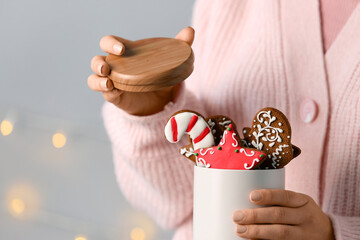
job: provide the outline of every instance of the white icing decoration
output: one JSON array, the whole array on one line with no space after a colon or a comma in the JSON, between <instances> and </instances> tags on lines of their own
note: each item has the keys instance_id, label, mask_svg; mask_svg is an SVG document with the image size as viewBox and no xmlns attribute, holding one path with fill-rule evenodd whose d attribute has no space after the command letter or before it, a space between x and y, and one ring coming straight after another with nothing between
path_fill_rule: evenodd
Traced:
<instances>
[{"instance_id":1,"label":"white icing decoration","mask_svg":"<svg viewBox=\"0 0 360 240\"><path fill-rule=\"evenodd\" d=\"M245 141L247 140L241 139L242 144L246 147L248 147L249 146L247 142Z\"/></svg>"},{"instance_id":2,"label":"white icing decoration","mask_svg":"<svg viewBox=\"0 0 360 240\"><path fill-rule=\"evenodd\" d=\"M279 162L278 158L278 156L280 160L281 158L281 156L279 156L281 151L283 151L283 148L289 147L289 145L287 145L283 144L285 145L281 145L275 150L276 151L272 153L272 165L275 169L276 167L276 163Z\"/></svg>"},{"instance_id":3,"label":"white icing decoration","mask_svg":"<svg viewBox=\"0 0 360 240\"><path fill-rule=\"evenodd\" d=\"M252 164L249 168L247 163L244 164L244 168L248 170L253 168L256 162L257 164L260 160L257 158L253 159L253 160Z\"/></svg>"},{"instance_id":4,"label":"white icing decoration","mask_svg":"<svg viewBox=\"0 0 360 240\"><path fill-rule=\"evenodd\" d=\"M231 124L231 121L229 120L221 122L218 123L223 126Z\"/></svg>"},{"instance_id":5,"label":"white icing decoration","mask_svg":"<svg viewBox=\"0 0 360 240\"><path fill-rule=\"evenodd\" d=\"M193 148L190 147L188 151L186 148L182 148L180 151L181 154L187 156L185 157L190 157L190 156L195 154Z\"/></svg>"},{"instance_id":6,"label":"white icing decoration","mask_svg":"<svg viewBox=\"0 0 360 240\"><path fill-rule=\"evenodd\" d=\"M210 164L206 162L203 158L197 158L196 161L197 166L201 167L210 168Z\"/></svg>"},{"instance_id":7,"label":"white icing decoration","mask_svg":"<svg viewBox=\"0 0 360 240\"><path fill-rule=\"evenodd\" d=\"M283 126L282 125L281 121L280 123L278 123L279 126Z\"/></svg>"},{"instance_id":8,"label":"white icing decoration","mask_svg":"<svg viewBox=\"0 0 360 240\"><path fill-rule=\"evenodd\" d=\"M251 153L250 154L246 152L247 151L243 148L240 148L240 153L244 153L246 156L250 156L250 157L255 155L255 152L254 151L250 151Z\"/></svg>"},{"instance_id":9,"label":"white icing decoration","mask_svg":"<svg viewBox=\"0 0 360 240\"><path fill-rule=\"evenodd\" d=\"M208 123L210 127L212 131L214 126L215 126L215 122L214 122L210 119L209 118Z\"/></svg>"},{"instance_id":10,"label":"white icing decoration","mask_svg":"<svg viewBox=\"0 0 360 240\"><path fill-rule=\"evenodd\" d=\"M255 138L256 141L253 140L252 143L257 150L262 150L263 144L260 140L260 139L265 142L270 141L269 146L272 147L274 146L276 141L278 142L282 142L282 140L279 134L283 132L283 130L279 128L273 127L271 125L276 119L276 117L271 116L271 111L261 111L257 116L257 120L261 123L263 123L266 125L262 128L260 124L257 125L257 128L258 132L254 131L253 134Z\"/></svg>"},{"instance_id":11,"label":"white icing decoration","mask_svg":"<svg viewBox=\"0 0 360 240\"><path fill-rule=\"evenodd\" d=\"M180 141L180 140L185 133L190 135L191 140L197 137L207 128L211 129L206 121L200 116L192 112L180 112L169 119L165 127L165 135L167 140L172 143ZM214 137L211 130L202 140L196 143L193 142L194 150L210 147L215 145ZM175 117L177 128L177 133L178 133L176 141L173 140L173 133L171 121ZM198 119L193 127L190 132L186 132L191 119L195 115L197 115Z\"/></svg>"},{"instance_id":12,"label":"white icing decoration","mask_svg":"<svg viewBox=\"0 0 360 240\"><path fill-rule=\"evenodd\" d=\"M232 137L235 142L236 143L232 143L233 148L234 147L237 147L238 145L238 141L236 139L236 133L232 133Z\"/></svg>"},{"instance_id":13,"label":"white icing decoration","mask_svg":"<svg viewBox=\"0 0 360 240\"><path fill-rule=\"evenodd\" d=\"M203 156L207 154L207 152L211 151L210 152L210 154L214 154L214 152L213 148L209 148L205 149L200 149L199 153L201 153L199 154ZM201 152L204 150L205 150L205 152Z\"/></svg>"}]
</instances>

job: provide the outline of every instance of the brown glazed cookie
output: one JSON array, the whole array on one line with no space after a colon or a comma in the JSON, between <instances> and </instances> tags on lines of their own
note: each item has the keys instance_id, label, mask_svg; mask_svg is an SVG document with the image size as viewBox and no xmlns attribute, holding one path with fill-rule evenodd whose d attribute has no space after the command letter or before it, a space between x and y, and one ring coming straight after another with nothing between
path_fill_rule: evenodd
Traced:
<instances>
[{"instance_id":1,"label":"brown glazed cookie","mask_svg":"<svg viewBox=\"0 0 360 240\"><path fill-rule=\"evenodd\" d=\"M235 131L237 133L236 126L233 120L226 116L220 115L214 115L216 116L211 116L207 118L206 119L212 131L213 137L214 135L215 145L218 145L223 136L224 131L225 131L230 124L232 124Z\"/></svg>"},{"instance_id":2,"label":"brown glazed cookie","mask_svg":"<svg viewBox=\"0 0 360 240\"><path fill-rule=\"evenodd\" d=\"M180 151L181 154L195 163L196 163L196 157L194 151L193 146L194 145L190 144L188 145L187 145L181 148Z\"/></svg>"},{"instance_id":3,"label":"brown glazed cookie","mask_svg":"<svg viewBox=\"0 0 360 240\"><path fill-rule=\"evenodd\" d=\"M300 155L301 151L302 150L298 147L294 145L292 145L293 151L293 159ZM252 136L248 136L241 140L243 145L246 147L250 147L250 148L252 147L249 141L249 143L245 140L247 140ZM247 128L243 128L243 134L244 136L249 135L250 131L251 133L251 128L245 127Z\"/></svg>"},{"instance_id":4,"label":"brown glazed cookie","mask_svg":"<svg viewBox=\"0 0 360 240\"><path fill-rule=\"evenodd\" d=\"M300 150L298 147L291 145L291 127L285 115L277 109L268 107L261 110L257 113L253 120L251 128L244 128L243 130L245 146L255 148L266 153L267 159L263 162L259 168L264 169L275 169L282 168L292 160L292 159L300 154Z\"/></svg>"}]
</instances>

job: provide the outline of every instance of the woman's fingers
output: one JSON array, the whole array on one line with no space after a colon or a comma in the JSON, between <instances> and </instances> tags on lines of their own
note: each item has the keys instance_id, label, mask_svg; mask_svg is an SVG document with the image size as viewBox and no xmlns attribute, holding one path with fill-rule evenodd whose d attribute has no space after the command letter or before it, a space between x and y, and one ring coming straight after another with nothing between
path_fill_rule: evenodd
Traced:
<instances>
[{"instance_id":1,"label":"woman's fingers","mask_svg":"<svg viewBox=\"0 0 360 240\"><path fill-rule=\"evenodd\" d=\"M302 213L299 209L295 208L277 207L268 207L266 208L248 209L236 211L233 215L233 219L235 223L240 224L246 224L244 225L251 224L289 224L293 225L300 224L304 221L304 217Z\"/></svg>"},{"instance_id":2,"label":"woman's fingers","mask_svg":"<svg viewBox=\"0 0 360 240\"><path fill-rule=\"evenodd\" d=\"M100 41L100 47L103 51L116 55L121 55L125 51L125 47L124 44L130 41L116 36L110 35L105 35Z\"/></svg>"},{"instance_id":3,"label":"woman's fingers","mask_svg":"<svg viewBox=\"0 0 360 240\"><path fill-rule=\"evenodd\" d=\"M93 57L91 61L91 68L93 71L95 73L100 76L106 76L110 73L110 69L108 64L105 61L105 56L101 56L100 55Z\"/></svg>"},{"instance_id":4,"label":"woman's fingers","mask_svg":"<svg viewBox=\"0 0 360 240\"><path fill-rule=\"evenodd\" d=\"M121 101L120 103L121 96L123 93L123 91L115 88L113 90L104 92L102 93L105 100L119 107L121 106Z\"/></svg>"},{"instance_id":5,"label":"woman's fingers","mask_svg":"<svg viewBox=\"0 0 360 240\"><path fill-rule=\"evenodd\" d=\"M191 46L194 40L195 31L194 30L192 27L187 27L182 30L176 35L175 39L178 39L184 41L190 45Z\"/></svg>"},{"instance_id":6,"label":"woman's fingers","mask_svg":"<svg viewBox=\"0 0 360 240\"><path fill-rule=\"evenodd\" d=\"M87 81L89 88L95 91L100 91L105 92L110 91L113 89L114 89L112 81L110 80L106 77L101 77L95 74L93 74L89 76Z\"/></svg>"},{"instance_id":7,"label":"woman's fingers","mask_svg":"<svg viewBox=\"0 0 360 240\"><path fill-rule=\"evenodd\" d=\"M307 204L311 199L311 198L304 194L298 193L292 191L277 189L263 189L259 190L256 190L251 192L250 197L251 202L257 205L270 205L275 206L273 205L281 206L290 207L294 208L301 207Z\"/></svg>"},{"instance_id":8,"label":"woman's fingers","mask_svg":"<svg viewBox=\"0 0 360 240\"><path fill-rule=\"evenodd\" d=\"M302 239L302 233L299 227L288 225L280 225L272 224L270 225L237 225L236 228L236 234L240 237L248 239L264 239L279 240L298 239Z\"/></svg>"}]
</instances>

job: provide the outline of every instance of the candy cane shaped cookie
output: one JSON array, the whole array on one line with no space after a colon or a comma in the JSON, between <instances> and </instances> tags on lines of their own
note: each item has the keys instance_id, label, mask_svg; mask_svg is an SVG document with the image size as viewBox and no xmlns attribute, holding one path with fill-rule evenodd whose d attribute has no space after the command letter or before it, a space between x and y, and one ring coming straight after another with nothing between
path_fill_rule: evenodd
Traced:
<instances>
[{"instance_id":1,"label":"candy cane shaped cookie","mask_svg":"<svg viewBox=\"0 0 360 240\"><path fill-rule=\"evenodd\" d=\"M168 141L172 143L175 143L179 141L185 133L189 135L192 140L192 145L193 143L194 150L214 146L215 142L210 128L204 118L200 114L193 112L185 110L186 111L180 111L174 114L168 121L165 127L165 135Z\"/></svg>"}]
</instances>

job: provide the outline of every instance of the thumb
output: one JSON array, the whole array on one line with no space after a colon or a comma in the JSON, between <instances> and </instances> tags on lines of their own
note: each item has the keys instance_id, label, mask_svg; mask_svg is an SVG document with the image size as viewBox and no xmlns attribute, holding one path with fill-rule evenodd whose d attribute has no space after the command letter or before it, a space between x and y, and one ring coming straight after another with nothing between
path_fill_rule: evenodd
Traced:
<instances>
[{"instance_id":1,"label":"thumb","mask_svg":"<svg viewBox=\"0 0 360 240\"><path fill-rule=\"evenodd\" d=\"M176 35L175 39L181 40L187 43L191 46L194 40L195 30L191 27L187 27L183 29Z\"/></svg>"}]
</instances>

